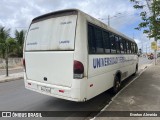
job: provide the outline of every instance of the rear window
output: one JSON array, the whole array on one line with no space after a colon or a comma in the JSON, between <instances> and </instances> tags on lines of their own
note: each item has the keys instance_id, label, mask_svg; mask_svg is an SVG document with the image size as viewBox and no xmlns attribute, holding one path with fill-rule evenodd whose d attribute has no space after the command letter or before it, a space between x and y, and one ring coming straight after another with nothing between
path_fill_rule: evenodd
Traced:
<instances>
[{"instance_id":1,"label":"rear window","mask_svg":"<svg viewBox=\"0 0 160 120\"><path fill-rule=\"evenodd\" d=\"M67 16L63 16L51 18L36 22L32 23L29 29L26 41L26 51L30 51L51 50L74 50L74 43L76 27L77 15L69 15Z\"/></svg>"}]
</instances>

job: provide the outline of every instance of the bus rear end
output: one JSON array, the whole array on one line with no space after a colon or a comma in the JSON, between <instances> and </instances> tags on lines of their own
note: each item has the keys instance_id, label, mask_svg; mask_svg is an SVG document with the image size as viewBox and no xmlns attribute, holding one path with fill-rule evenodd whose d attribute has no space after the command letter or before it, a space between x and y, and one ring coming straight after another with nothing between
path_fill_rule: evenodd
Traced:
<instances>
[{"instance_id":1,"label":"bus rear end","mask_svg":"<svg viewBox=\"0 0 160 120\"><path fill-rule=\"evenodd\" d=\"M74 59L75 43L78 14L77 10L69 10L65 11L56 12L48 14L35 18L32 22L29 28L26 39L24 49L24 58L23 62L25 67L25 87L28 89L44 94L64 99L75 101L81 101L79 82L73 82L77 79L82 79L84 76L84 68L83 64L79 61Z\"/></svg>"}]
</instances>

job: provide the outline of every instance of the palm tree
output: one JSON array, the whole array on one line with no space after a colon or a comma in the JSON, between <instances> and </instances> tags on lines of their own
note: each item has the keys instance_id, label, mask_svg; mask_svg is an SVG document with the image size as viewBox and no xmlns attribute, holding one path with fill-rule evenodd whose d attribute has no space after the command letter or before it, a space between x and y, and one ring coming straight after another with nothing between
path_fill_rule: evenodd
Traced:
<instances>
[{"instance_id":1,"label":"palm tree","mask_svg":"<svg viewBox=\"0 0 160 120\"><path fill-rule=\"evenodd\" d=\"M7 45L7 39L10 37L9 32L10 34L10 29L7 29L6 31L5 27L1 27L0 25L0 49L2 57L3 58L5 58L6 47Z\"/></svg>"},{"instance_id":2,"label":"palm tree","mask_svg":"<svg viewBox=\"0 0 160 120\"><path fill-rule=\"evenodd\" d=\"M0 27L0 50L2 54L2 58L5 58L6 64L6 76L8 76L8 51L9 45L7 40L10 38L10 34L8 33L10 33L10 29L5 29L5 27ZM5 54L6 52L6 56Z\"/></svg>"},{"instance_id":3,"label":"palm tree","mask_svg":"<svg viewBox=\"0 0 160 120\"><path fill-rule=\"evenodd\" d=\"M17 45L18 49L18 56L21 57L23 56L23 45L25 37L25 31L24 30L18 31L16 29L15 34L15 38L17 41L18 47Z\"/></svg>"},{"instance_id":4,"label":"palm tree","mask_svg":"<svg viewBox=\"0 0 160 120\"><path fill-rule=\"evenodd\" d=\"M17 41L13 38L8 38L7 41L6 40L8 47L9 45L8 50L8 56L18 56L17 51Z\"/></svg>"}]
</instances>

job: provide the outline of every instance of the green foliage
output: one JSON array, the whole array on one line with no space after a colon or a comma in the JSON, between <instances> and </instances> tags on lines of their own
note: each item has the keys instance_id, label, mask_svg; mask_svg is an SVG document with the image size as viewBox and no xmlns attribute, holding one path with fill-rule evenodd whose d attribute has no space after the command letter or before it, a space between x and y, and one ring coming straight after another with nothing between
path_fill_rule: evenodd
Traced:
<instances>
[{"instance_id":1,"label":"green foliage","mask_svg":"<svg viewBox=\"0 0 160 120\"><path fill-rule=\"evenodd\" d=\"M8 46L8 55L11 57L17 56L17 43L15 39L13 38L8 38L6 41L6 42Z\"/></svg>"},{"instance_id":2,"label":"green foliage","mask_svg":"<svg viewBox=\"0 0 160 120\"><path fill-rule=\"evenodd\" d=\"M152 14L151 15L147 15L149 14L143 9L145 6L146 5L141 5L141 2L137 0L131 0L129 1L134 2L135 5L133 6L135 9L139 9L143 10L140 14L142 21L143 22L139 23L138 27L134 29L140 30L143 29L143 33L148 35L148 37L153 38L153 37L157 39L160 39L160 0L152 0L152 2L150 8Z\"/></svg>"},{"instance_id":3,"label":"green foliage","mask_svg":"<svg viewBox=\"0 0 160 120\"><path fill-rule=\"evenodd\" d=\"M7 43L7 39L8 39L10 35L9 32L10 34L10 29L5 29L5 27L0 27L0 54L2 58L6 58L5 57L6 48L8 44Z\"/></svg>"},{"instance_id":4,"label":"green foliage","mask_svg":"<svg viewBox=\"0 0 160 120\"><path fill-rule=\"evenodd\" d=\"M23 55L23 46L25 35L25 31L22 30L18 32L16 29L15 34L15 38L11 38L10 35L10 29L5 29L5 27L0 27L0 57L5 58L6 56L6 52L7 50L7 55L10 57L22 57Z\"/></svg>"},{"instance_id":5,"label":"green foliage","mask_svg":"<svg viewBox=\"0 0 160 120\"><path fill-rule=\"evenodd\" d=\"M15 38L17 41L19 45L23 45L24 40L25 36L25 31L21 30L19 33L16 29L15 34Z\"/></svg>"},{"instance_id":6,"label":"green foliage","mask_svg":"<svg viewBox=\"0 0 160 120\"><path fill-rule=\"evenodd\" d=\"M17 42L17 53L18 57L22 57L23 55L23 45L25 37L25 32L26 31L22 30L18 32L16 29L15 34L15 38Z\"/></svg>"}]
</instances>

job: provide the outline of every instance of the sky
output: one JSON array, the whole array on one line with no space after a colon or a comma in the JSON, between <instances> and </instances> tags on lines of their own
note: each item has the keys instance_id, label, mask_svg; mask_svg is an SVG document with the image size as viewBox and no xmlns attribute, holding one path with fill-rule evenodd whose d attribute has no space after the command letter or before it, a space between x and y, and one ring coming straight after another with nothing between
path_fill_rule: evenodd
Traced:
<instances>
[{"instance_id":1,"label":"sky","mask_svg":"<svg viewBox=\"0 0 160 120\"><path fill-rule=\"evenodd\" d=\"M136 28L141 21L141 19L139 16L140 11L137 10L133 8L133 3L130 2L130 0L1 0L0 7L0 26L3 26L11 29L11 36L15 37L14 36L14 32L17 28L17 30L21 30L23 29L27 30L32 19L36 17L46 13L64 9L68 9L73 8L79 9L88 14L98 19L106 24L108 24L108 16L110 16L110 26L122 33L131 38L134 38L137 43L139 48L143 49L144 52L150 52L150 42L153 40L150 40L144 35L142 31L135 30L134 28ZM145 0L141 1L145 4ZM148 10L147 6L145 9Z\"/></svg>"}]
</instances>

